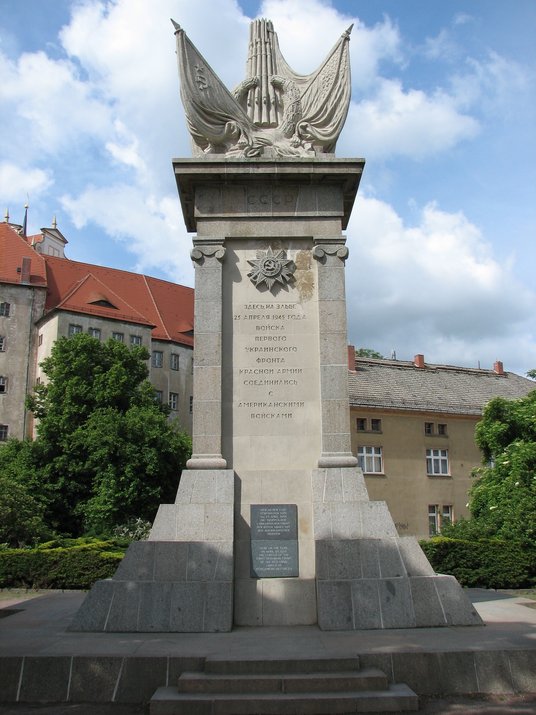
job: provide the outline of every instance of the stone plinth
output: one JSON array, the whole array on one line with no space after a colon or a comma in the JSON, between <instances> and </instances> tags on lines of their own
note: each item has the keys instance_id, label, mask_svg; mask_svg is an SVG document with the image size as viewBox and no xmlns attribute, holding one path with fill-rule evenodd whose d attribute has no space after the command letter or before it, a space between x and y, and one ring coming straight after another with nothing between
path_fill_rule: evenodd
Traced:
<instances>
[{"instance_id":1,"label":"stone plinth","mask_svg":"<svg viewBox=\"0 0 536 715\"><path fill-rule=\"evenodd\" d=\"M69 628L75 631L132 632L218 632L231 630L233 619L233 528L234 476L231 470L186 471L181 480L175 504L160 506L148 541L133 542L112 579L100 581L94 585Z\"/></svg>"}]
</instances>

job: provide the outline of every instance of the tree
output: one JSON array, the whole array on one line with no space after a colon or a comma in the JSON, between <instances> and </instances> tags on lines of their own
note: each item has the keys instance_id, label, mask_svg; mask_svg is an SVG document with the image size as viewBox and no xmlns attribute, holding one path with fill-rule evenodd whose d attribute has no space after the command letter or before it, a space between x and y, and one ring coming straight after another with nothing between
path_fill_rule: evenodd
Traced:
<instances>
[{"instance_id":1,"label":"tree","mask_svg":"<svg viewBox=\"0 0 536 715\"><path fill-rule=\"evenodd\" d=\"M44 521L45 501L38 493L30 490L27 477L37 472L36 453L32 448L31 442L11 439L0 447L0 543L4 543L11 547L18 547L30 544L50 534Z\"/></svg>"},{"instance_id":2,"label":"tree","mask_svg":"<svg viewBox=\"0 0 536 715\"><path fill-rule=\"evenodd\" d=\"M355 350L356 357L363 357L377 359L383 359L384 356L376 350L368 348L359 348Z\"/></svg>"},{"instance_id":3,"label":"tree","mask_svg":"<svg viewBox=\"0 0 536 715\"><path fill-rule=\"evenodd\" d=\"M477 471L478 479L470 491L470 505L471 519L458 527L459 535L463 533L514 540L529 546L536 544L536 390L525 397L515 400L495 398L486 405L482 419L476 427L476 441L483 453L484 466Z\"/></svg>"},{"instance_id":4,"label":"tree","mask_svg":"<svg viewBox=\"0 0 536 715\"><path fill-rule=\"evenodd\" d=\"M532 369L528 371L527 371L526 375L530 378L536 380L536 369Z\"/></svg>"},{"instance_id":5,"label":"tree","mask_svg":"<svg viewBox=\"0 0 536 715\"><path fill-rule=\"evenodd\" d=\"M38 472L30 476L32 486L43 493L47 503L46 518L54 529L76 535L86 530L107 530L132 518L152 519L159 502L174 499L181 471L190 452L190 439L166 418L168 409L156 402L154 390L148 381L147 350L142 347L128 347L115 340L102 342L84 333L67 338L60 338L41 365L48 381L36 386L35 393L28 401L29 408L39 420L34 448L39 450L41 462Z\"/></svg>"}]
</instances>

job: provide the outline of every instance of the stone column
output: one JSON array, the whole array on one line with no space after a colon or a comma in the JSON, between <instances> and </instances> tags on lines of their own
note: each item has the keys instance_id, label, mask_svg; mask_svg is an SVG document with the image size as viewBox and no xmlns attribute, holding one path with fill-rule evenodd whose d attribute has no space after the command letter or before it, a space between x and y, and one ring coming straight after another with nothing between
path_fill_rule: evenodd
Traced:
<instances>
[{"instance_id":1,"label":"stone column","mask_svg":"<svg viewBox=\"0 0 536 715\"><path fill-rule=\"evenodd\" d=\"M351 451L348 385L347 337L345 290L345 261L348 255L344 236L314 239L313 257L318 261L318 299L319 321L321 398L322 412L321 455L317 463L320 468L355 467L358 461Z\"/></svg>"},{"instance_id":2,"label":"stone column","mask_svg":"<svg viewBox=\"0 0 536 715\"><path fill-rule=\"evenodd\" d=\"M227 465L222 455L222 424L221 420L222 372L222 263L225 253L223 239L213 238L196 238L191 253L195 268L195 312L194 335L195 339L194 354L193 397L194 401L193 416L193 451L191 459L187 463L188 469L225 469Z\"/></svg>"}]
</instances>

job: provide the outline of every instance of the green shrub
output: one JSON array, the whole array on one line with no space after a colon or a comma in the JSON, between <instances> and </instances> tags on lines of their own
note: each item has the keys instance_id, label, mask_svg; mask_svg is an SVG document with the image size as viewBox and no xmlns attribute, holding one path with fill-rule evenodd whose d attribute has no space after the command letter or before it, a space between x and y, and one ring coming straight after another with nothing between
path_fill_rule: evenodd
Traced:
<instances>
[{"instance_id":1,"label":"green shrub","mask_svg":"<svg viewBox=\"0 0 536 715\"><path fill-rule=\"evenodd\" d=\"M81 543L65 546L56 544L60 541L83 542L88 539L76 539L64 540L58 539L41 545L34 549L7 549L0 551L0 587L46 588L69 589L88 589L97 580L112 577L124 554L124 549L117 545L117 540L99 541L95 539L88 543Z\"/></svg>"},{"instance_id":2,"label":"green shrub","mask_svg":"<svg viewBox=\"0 0 536 715\"><path fill-rule=\"evenodd\" d=\"M455 576L463 586L499 589L531 587L536 583L536 549L530 549L517 543L490 539L477 541L470 541L441 537L436 537L426 541L422 541L421 546L436 572Z\"/></svg>"}]
</instances>

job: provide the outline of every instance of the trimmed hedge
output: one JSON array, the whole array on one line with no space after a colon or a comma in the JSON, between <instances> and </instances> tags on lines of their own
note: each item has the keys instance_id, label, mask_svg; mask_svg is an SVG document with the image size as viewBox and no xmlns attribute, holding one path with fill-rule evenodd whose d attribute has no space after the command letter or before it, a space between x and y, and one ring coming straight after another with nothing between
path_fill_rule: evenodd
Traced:
<instances>
[{"instance_id":1,"label":"trimmed hedge","mask_svg":"<svg viewBox=\"0 0 536 715\"><path fill-rule=\"evenodd\" d=\"M530 588L536 584L536 549L528 549L517 543L495 540L468 541L443 537L435 537L427 541L421 541L420 544L436 572L455 576L463 586L499 589Z\"/></svg>"},{"instance_id":2,"label":"trimmed hedge","mask_svg":"<svg viewBox=\"0 0 536 715\"><path fill-rule=\"evenodd\" d=\"M96 580L112 577L124 555L124 550L121 545L113 541L85 540L56 540L32 549L7 549L0 551L0 587L75 589L89 589ZM56 545L67 542L75 545Z\"/></svg>"}]
</instances>

